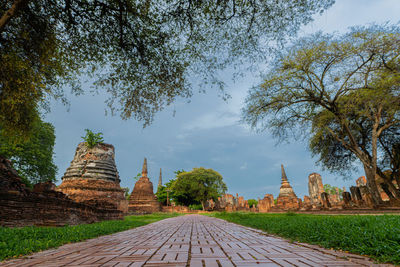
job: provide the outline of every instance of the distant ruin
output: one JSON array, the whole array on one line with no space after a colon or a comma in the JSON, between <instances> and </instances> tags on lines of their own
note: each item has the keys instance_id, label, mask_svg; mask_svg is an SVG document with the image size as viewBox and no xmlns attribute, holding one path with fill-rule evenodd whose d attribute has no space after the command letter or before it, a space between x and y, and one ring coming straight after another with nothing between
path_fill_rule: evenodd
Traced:
<instances>
[{"instance_id":1,"label":"distant ruin","mask_svg":"<svg viewBox=\"0 0 400 267\"><path fill-rule=\"evenodd\" d=\"M147 164L147 160L145 157L142 169L142 175L140 179L136 182L133 190L130 196L129 201L129 213L141 214L157 212L161 211L161 204L157 201L156 197L153 192L153 185L148 177Z\"/></svg>"},{"instance_id":2,"label":"distant ruin","mask_svg":"<svg viewBox=\"0 0 400 267\"><path fill-rule=\"evenodd\" d=\"M288 210L296 210L300 208L300 202L293 190L293 189L290 184L286 175L283 165L281 165L281 183L280 192L277 199L276 207L277 209Z\"/></svg>"}]
</instances>

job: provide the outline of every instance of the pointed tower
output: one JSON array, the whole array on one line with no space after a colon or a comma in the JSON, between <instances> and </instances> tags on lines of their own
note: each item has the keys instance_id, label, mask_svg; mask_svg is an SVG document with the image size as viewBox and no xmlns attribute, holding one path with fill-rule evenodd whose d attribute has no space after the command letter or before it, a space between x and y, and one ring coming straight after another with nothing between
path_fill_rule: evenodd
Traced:
<instances>
[{"instance_id":1,"label":"pointed tower","mask_svg":"<svg viewBox=\"0 0 400 267\"><path fill-rule=\"evenodd\" d=\"M160 167L160 171L159 178L158 187L162 186L162 170Z\"/></svg>"},{"instance_id":2,"label":"pointed tower","mask_svg":"<svg viewBox=\"0 0 400 267\"><path fill-rule=\"evenodd\" d=\"M280 190L279 197L278 195L276 207L280 209L287 210L295 210L300 208L300 204L298 199L291 186L286 175L283 165L281 165L281 171L282 175L281 180L282 180Z\"/></svg>"},{"instance_id":3,"label":"pointed tower","mask_svg":"<svg viewBox=\"0 0 400 267\"><path fill-rule=\"evenodd\" d=\"M142 168L142 177L147 177L148 173L147 168L147 158L144 158L144 162Z\"/></svg>"},{"instance_id":4,"label":"pointed tower","mask_svg":"<svg viewBox=\"0 0 400 267\"><path fill-rule=\"evenodd\" d=\"M134 214L140 214L156 212L160 211L161 209L160 203L157 200L153 192L153 185L147 175L148 175L147 159L145 157L142 169L142 177L136 182L133 190L131 195L129 199L129 213Z\"/></svg>"}]
</instances>

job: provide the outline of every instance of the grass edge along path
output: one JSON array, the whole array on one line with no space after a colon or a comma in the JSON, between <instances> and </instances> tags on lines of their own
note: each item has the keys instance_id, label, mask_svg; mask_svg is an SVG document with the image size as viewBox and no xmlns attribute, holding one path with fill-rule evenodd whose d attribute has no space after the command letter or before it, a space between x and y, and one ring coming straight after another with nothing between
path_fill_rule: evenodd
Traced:
<instances>
[{"instance_id":1,"label":"grass edge along path","mask_svg":"<svg viewBox=\"0 0 400 267\"><path fill-rule=\"evenodd\" d=\"M328 249L334 249L357 254L369 257L381 263L392 263L400 266L400 215L394 215L318 215L287 213L283 214L253 213L246 213L236 212L232 213L220 212L215 212L208 215L238 224L262 230L268 233L289 239L289 240L318 245Z\"/></svg>"},{"instance_id":2,"label":"grass edge along path","mask_svg":"<svg viewBox=\"0 0 400 267\"><path fill-rule=\"evenodd\" d=\"M17 228L0 227L0 262L11 258L15 258L36 252L58 247L64 244L78 242L97 237L127 230L152 223L164 219L181 215L177 213L155 213L147 215L137 215L125 216L124 220L114 220L97 222L92 224L84 224L72 226L54 227L40 227L32 226Z\"/></svg>"}]
</instances>

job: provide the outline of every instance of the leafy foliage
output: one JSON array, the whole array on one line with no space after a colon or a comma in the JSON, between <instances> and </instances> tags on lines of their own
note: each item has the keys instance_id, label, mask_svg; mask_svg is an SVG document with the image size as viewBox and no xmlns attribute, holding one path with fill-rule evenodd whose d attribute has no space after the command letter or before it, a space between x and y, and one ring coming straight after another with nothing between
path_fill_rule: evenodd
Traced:
<instances>
[{"instance_id":1,"label":"leafy foliage","mask_svg":"<svg viewBox=\"0 0 400 267\"><path fill-rule=\"evenodd\" d=\"M87 143L85 144L89 147L87 148L92 148L96 146L98 144L104 142L103 136L102 138L103 133L99 132L100 133L95 133L92 131L88 129L85 129L86 133L87 134L83 137L81 138Z\"/></svg>"},{"instance_id":2,"label":"leafy foliage","mask_svg":"<svg viewBox=\"0 0 400 267\"><path fill-rule=\"evenodd\" d=\"M332 195L336 195L338 191L339 192L339 196L341 199L343 190L337 187L335 187L329 184L324 184L323 187L325 192Z\"/></svg>"},{"instance_id":3,"label":"leafy foliage","mask_svg":"<svg viewBox=\"0 0 400 267\"><path fill-rule=\"evenodd\" d=\"M400 27L385 25L382 26L374 26L353 28L349 33L341 36L317 34L301 39L294 45L278 56L276 63L269 71L263 84L252 89L246 101L246 106L243 111L243 119L255 128L272 130L274 135L282 140L287 140L290 133L295 137L309 137L310 148L314 156L319 156L319 162L332 171L349 170L356 159L360 160L366 173L367 183L373 194L374 202L379 203L380 197L374 181L375 174L381 172L377 166L378 158L378 139L391 131L398 133L400 124Z\"/></svg>"},{"instance_id":4,"label":"leafy foliage","mask_svg":"<svg viewBox=\"0 0 400 267\"><path fill-rule=\"evenodd\" d=\"M362 255L366 255L380 262L388 262L396 264L400 264L400 256L398 252L400 249L400 221L398 215L391 215L373 216L365 215L361 216L353 215L343 215L337 216L331 215L281 214L221 213L214 213L212 216L243 225L263 230L269 233L284 237L296 241L319 245L328 248L338 249Z\"/></svg>"},{"instance_id":5,"label":"leafy foliage","mask_svg":"<svg viewBox=\"0 0 400 267\"><path fill-rule=\"evenodd\" d=\"M96 237L122 231L141 226L171 217L180 216L175 213L164 213L162 214L141 215L127 216L121 221L106 221L90 224L84 224L75 226L55 227L38 227L34 226L30 227L14 228L0 227L0 261L8 258L20 256L43 250L60 246L67 243L77 242Z\"/></svg>"},{"instance_id":6,"label":"leafy foliage","mask_svg":"<svg viewBox=\"0 0 400 267\"><path fill-rule=\"evenodd\" d=\"M113 112L120 112L123 119L132 117L150 124L155 113L171 103L178 97L191 97L192 87L189 81L189 75L197 74L202 82L219 87L224 85L218 78L218 72L234 61L241 65L243 60L250 62L266 59L270 51L270 43L280 42L284 37L293 35L301 25L308 23L314 14L321 12L333 4L335 0L269 1L191 1L185 0L163 1L115 1L41 0L35 1L19 0L15 1L1 1L0 6L0 109L0 122L5 128L7 133L25 133L30 129L32 118L37 117L38 105L49 97L63 97L62 88L68 85L78 94L81 90L78 75L85 74L93 79L95 88L103 88L111 94L108 104ZM12 14L8 20L2 19ZM13 2L20 3L13 7Z\"/></svg>"},{"instance_id":7,"label":"leafy foliage","mask_svg":"<svg viewBox=\"0 0 400 267\"><path fill-rule=\"evenodd\" d=\"M52 181L56 181L57 166L54 164L53 160L55 140L55 131L52 124L39 120L34 122L32 132L31 138L27 141L11 139L8 134L3 132L3 130L0 126L0 155L12 161L13 166L26 184L30 186L39 182Z\"/></svg>"},{"instance_id":8,"label":"leafy foliage","mask_svg":"<svg viewBox=\"0 0 400 267\"><path fill-rule=\"evenodd\" d=\"M135 181L137 181L141 178L142 174L140 171L134 178Z\"/></svg>"},{"instance_id":9,"label":"leafy foliage","mask_svg":"<svg viewBox=\"0 0 400 267\"><path fill-rule=\"evenodd\" d=\"M167 199L169 198L170 203L174 201L174 191L172 190L172 186L175 181L175 179L172 179L166 183L162 186L159 186L156 193L157 199L158 201L164 205L167 205Z\"/></svg>"},{"instance_id":10,"label":"leafy foliage","mask_svg":"<svg viewBox=\"0 0 400 267\"><path fill-rule=\"evenodd\" d=\"M258 205L258 201L255 199L249 199L248 201L247 199L249 207L252 207L253 205L257 206Z\"/></svg>"},{"instance_id":11,"label":"leafy foliage","mask_svg":"<svg viewBox=\"0 0 400 267\"><path fill-rule=\"evenodd\" d=\"M227 187L223 180L222 176L217 172L211 169L207 169L200 167L202 168L194 168L192 171L179 173L176 180L172 185L172 189L174 193L174 200L176 203L188 206L192 204L202 204L204 210L204 204L207 200L212 199L217 200L217 198L227 191Z\"/></svg>"}]
</instances>

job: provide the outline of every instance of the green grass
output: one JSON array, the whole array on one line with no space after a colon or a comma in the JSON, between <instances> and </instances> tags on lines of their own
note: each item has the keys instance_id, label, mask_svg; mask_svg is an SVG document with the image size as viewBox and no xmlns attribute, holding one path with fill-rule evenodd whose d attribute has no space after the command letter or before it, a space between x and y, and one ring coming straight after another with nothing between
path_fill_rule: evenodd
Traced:
<instances>
[{"instance_id":1,"label":"green grass","mask_svg":"<svg viewBox=\"0 0 400 267\"><path fill-rule=\"evenodd\" d=\"M332 248L362 255L366 255L380 262L400 264L400 216L396 215L383 215L379 216L367 215L315 215L288 213L286 214L267 214L245 213L227 213L223 212L209 214L212 216L243 225L263 230L269 233L277 235L295 241L319 245L326 248Z\"/></svg>"},{"instance_id":2,"label":"green grass","mask_svg":"<svg viewBox=\"0 0 400 267\"><path fill-rule=\"evenodd\" d=\"M124 220L116 221L106 221L90 224L84 224L75 226L55 227L34 227L36 226L17 228L12 228L0 227L0 261L6 259L16 257L51 248L57 247L64 244L76 242L100 236L114 233L145 225L154 222L167 218L180 215L176 213L172 214L158 213L159 214L126 216Z\"/></svg>"}]
</instances>

